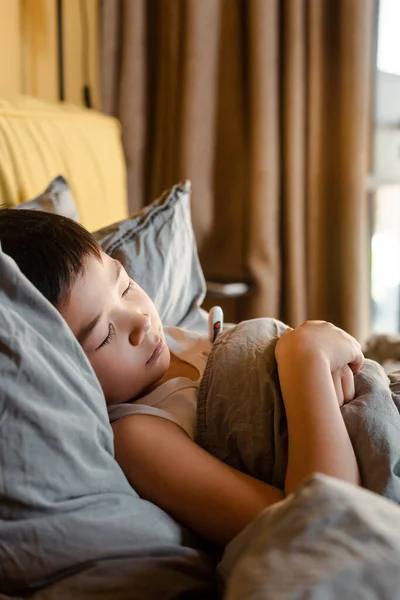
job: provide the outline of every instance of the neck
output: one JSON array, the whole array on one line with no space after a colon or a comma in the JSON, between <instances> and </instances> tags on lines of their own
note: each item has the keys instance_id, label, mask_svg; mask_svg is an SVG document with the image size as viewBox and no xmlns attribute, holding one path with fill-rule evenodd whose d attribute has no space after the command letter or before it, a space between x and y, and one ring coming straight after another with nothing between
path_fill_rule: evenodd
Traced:
<instances>
[{"instance_id":1,"label":"neck","mask_svg":"<svg viewBox=\"0 0 400 600\"><path fill-rule=\"evenodd\" d=\"M163 377L153 384L146 389L142 396L149 393L158 387L162 384L171 379L182 377L186 377L196 382L199 377L199 372L197 368L183 360L178 357L171 352L170 355L170 363L168 368Z\"/></svg>"}]
</instances>

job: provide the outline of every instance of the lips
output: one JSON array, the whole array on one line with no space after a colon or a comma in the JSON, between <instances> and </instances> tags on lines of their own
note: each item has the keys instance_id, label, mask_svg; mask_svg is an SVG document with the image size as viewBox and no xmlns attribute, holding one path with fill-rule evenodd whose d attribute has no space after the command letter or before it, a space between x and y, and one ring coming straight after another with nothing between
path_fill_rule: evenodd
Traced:
<instances>
[{"instance_id":1,"label":"lips","mask_svg":"<svg viewBox=\"0 0 400 600\"><path fill-rule=\"evenodd\" d=\"M152 354L146 363L147 364L148 364L157 360L157 359L160 355L162 351L164 343L162 339L161 338L159 342L156 346Z\"/></svg>"}]
</instances>

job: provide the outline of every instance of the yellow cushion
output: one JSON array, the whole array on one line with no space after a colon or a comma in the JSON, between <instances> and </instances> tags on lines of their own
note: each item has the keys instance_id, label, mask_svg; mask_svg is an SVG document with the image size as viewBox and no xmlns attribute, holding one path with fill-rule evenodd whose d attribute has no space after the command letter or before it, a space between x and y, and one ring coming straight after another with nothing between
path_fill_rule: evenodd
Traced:
<instances>
[{"instance_id":1,"label":"yellow cushion","mask_svg":"<svg viewBox=\"0 0 400 600\"><path fill-rule=\"evenodd\" d=\"M71 186L79 212L81 223L91 232L127 216L127 197L125 164L122 150L120 125L117 120L94 111L62 103L52 103L24 96L19 96L12 99L0 98L0 204L12 207L37 195L49 184L50 180L59 175L63 175Z\"/></svg>"}]
</instances>

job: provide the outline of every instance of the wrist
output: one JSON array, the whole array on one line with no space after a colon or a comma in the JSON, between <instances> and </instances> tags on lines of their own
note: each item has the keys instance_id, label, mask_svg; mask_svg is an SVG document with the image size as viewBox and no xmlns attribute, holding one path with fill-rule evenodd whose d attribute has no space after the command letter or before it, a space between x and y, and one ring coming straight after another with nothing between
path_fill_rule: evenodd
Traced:
<instances>
[{"instance_id":1,"label":"wrist","mask_svg":"<svg viewBox=\"0 0 400 600\"><path fill-rule=\"evenodd\" d=\"M307 335L301 335L296 330L279 339L275 349L275 356L278 366L281 367L288 365L292 368L303 367L309 368L314 365L323 369L327 366L330 367L329 359L325 352L320 347L316 346L313 340Z\"/></svg>"},{"instance_id":2,"label":"wrist","mask_svg":"<svg viewBox=\"0 0 400 600\"><path fill-rule=\"evenodd\" d=\"M278 374L284 403L287 409L292 405L296 406L296 411L300 410L313 411L316 402L321 408L333 401L336 406L337 402L331 372L329 360L323 352L307 351L296 352L295 349L289 351L280 353L277 359Z\"/></svg>"}]
</instances>

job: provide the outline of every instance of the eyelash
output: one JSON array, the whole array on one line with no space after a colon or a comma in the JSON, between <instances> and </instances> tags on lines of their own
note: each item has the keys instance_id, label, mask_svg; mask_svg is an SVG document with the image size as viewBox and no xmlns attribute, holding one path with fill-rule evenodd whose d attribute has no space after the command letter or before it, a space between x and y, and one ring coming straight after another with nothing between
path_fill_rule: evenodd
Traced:
<instances>
[{"instance_id":1,"label":"eyelash","mask_svg":"<svg viewBox=\"0 0 400 600\"><path fill-rule=\"evenodd\" d=\"M115 330L112 324L110 324L109 327L109 331L107 336L97 349L100 349L105 346L111 342L115 334Z\"/></svg>"},{"instance_id":2,"label":"eyelash","mask_svg":"<svg viewBox=\"0 0 400 600\"><path fill-rule=\"evenodd\" d=\"M107 336L97 349L99 349L105 346L111 342L115 334L115 330L112 324L110 324L109 327L109 331ZM133 287L133 285L134 285L132 281L129 281L129 284L125 291L122 293L122 297L125 297Z\"/></svg>"},{"instance_id":3,"label":"eyelash","mask_svg":"<svg viewBox=\"0 0 400 600\"><path fill-rule=\"evenodd\" d=\"M125 297L133 287L133 285L134 285L132 281L130 279L129 284L125 291L123 292L122 297Z\"/></svg>"}]
</instances>

